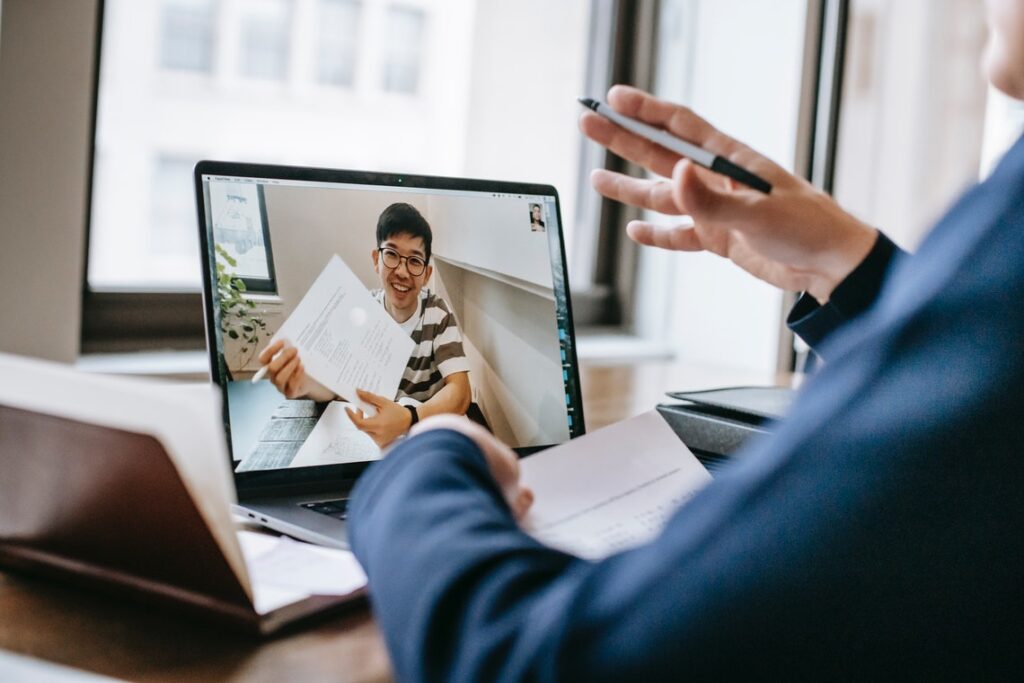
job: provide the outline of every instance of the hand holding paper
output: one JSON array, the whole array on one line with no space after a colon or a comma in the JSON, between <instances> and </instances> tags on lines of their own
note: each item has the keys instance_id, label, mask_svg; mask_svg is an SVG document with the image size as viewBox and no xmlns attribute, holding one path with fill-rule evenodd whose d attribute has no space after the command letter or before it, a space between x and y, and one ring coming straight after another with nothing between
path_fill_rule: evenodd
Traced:
<instances>
[{"instance_id":1,"label":"hand holding paper","mask_svg":"<svg viewBox=\"0 0 1024 683\"><path fill-rule=\"evenodd\" d=\"M302 378L307 375L335 394L354 402L368 415L375 415L375 408L358 397L357 388L391 398L396 395L401 377L414 345L411 339L390 316L339 257L335 254L274 337L264 353L273 357L274 342L285 340L295 349L286 349L269 366L271 372L287 369L293 360L297 360L283 378L275 375L275 384L289 391L309 391Z\"/></svg>"},{"instance_id":2,"label":"hand holding paper","mask_svg":"<svg viewBox=\"0 0 1024 683\"><path fill-rule=\"evenodd\" d=\"M524 529L540 541L586 558L597 559L646 542L658 534L669 517L712 479L708 472L656 411L652 410L526 458L521 463L523 486L534 489L536 502L523 521Z\"/></svg>"}]
</instances>

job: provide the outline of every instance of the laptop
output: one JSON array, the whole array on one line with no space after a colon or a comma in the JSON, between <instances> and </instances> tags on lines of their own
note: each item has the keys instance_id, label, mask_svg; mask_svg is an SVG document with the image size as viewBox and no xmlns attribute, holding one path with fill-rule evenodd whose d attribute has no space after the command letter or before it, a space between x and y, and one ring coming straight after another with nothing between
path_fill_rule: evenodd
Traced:
<instances>
[{"instance_id":1,"label":"laptop","mask_svg":"<svg viewBox=\"0 0 1024 683\"><path fill-rule=\"evenodd\" d=\"M203 273L203 296L212 379L223 395L223 414L240 513L253 522L300 539L332 547L347 547L346 522L348 492L363 469L387 453L347 417L343 396L328 400L316 392L289 398L259 374L259 354L303 298L328 263L337 255L416 344L393 400L416 409L453 382L470 399L466 413L523 456L584 434L584 423L558 193L549 185L370 172L204 161L194 171ZM321 339L347 335L346 330L320 329Z\"/></svg>"}]
</instances>

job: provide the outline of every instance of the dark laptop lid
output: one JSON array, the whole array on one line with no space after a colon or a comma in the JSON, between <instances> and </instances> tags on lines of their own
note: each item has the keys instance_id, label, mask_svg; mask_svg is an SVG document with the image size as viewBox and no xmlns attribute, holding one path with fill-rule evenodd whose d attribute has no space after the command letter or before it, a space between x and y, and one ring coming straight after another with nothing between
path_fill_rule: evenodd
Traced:
<instances>
[{"instance_id":1,"label":"dark laptop lid","mask_svg":"<svg viewBox=\"0 0 1024 683\"><path fill-rule=\"evenodd\" d=\"M423 288L442 300L455 318L472 389L472 403L468 414L523 455L583 434L584 425L558 194L552 186L467 179L203 161L195 169L203 269L207 340L213 378L224 396L224 419L239 493L277 487L325 486L353 477L380 455L357 433L331 433L341 414L336 405L286 399L267 380L251 381L259 366L257 357L333 255L337 255L372 293L383 286L372 257L377 248L376 225L384 210L397 203L412 205L429 225L432 236L431 273Z\"/></svg>"}]
</instances>

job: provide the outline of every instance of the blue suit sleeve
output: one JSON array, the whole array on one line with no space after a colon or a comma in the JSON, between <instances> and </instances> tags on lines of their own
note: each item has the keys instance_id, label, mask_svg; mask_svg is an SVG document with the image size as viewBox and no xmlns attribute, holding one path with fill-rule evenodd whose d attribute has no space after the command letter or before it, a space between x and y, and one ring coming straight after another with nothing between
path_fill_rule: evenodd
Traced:
<instances>
[{"instance_id":1,"label":"blue suit sleeve","mask_svg":"<svg viewBox=\"0 0 1024 683\"><path fill-rule=\"evenodd\" d=\"M544 639L548 619L542 606L552 598L552 580L586 563L540 544L519 530L478 448L469 438L451 430L437 430L407 440L363 474L354 490L350 510L350 544L370 577L370 596L400 681L510 680L510 662L534 662L533 652ZM528 623L537 626L533 639L521 626Z\"/></svg>"},{"instance_id":2,"label":"blue suit sleeve","mask_svg":"<svg viewBox=\"0 0 1024 683\"><path fill-rule=\"evenodd\" d=\"M792 309L787 319L787 326L819 355L825 339L849 321L857 317L871 306L877 298L887 273L896 257L905 254L883 233L879 232L878 237L872 249L861 263L838 285L826 305L821 305L808 293L803 293Z\"/></svg>"}]
</instances>

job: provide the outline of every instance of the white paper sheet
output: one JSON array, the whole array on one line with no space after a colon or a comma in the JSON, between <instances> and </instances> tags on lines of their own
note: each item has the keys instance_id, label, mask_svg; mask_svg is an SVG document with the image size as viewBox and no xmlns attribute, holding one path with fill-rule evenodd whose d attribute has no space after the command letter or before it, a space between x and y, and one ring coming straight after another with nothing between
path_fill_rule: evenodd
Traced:
<instances>
[{"instance_id":1,"label":"white paper sheet","mask_svg":"<svg viewBox=\"0 0 1024 683\"><path fill-rule=\"evenodd\" d=\"M297 348L308 375L338 395L357 404L367 414L375 414L374 408L358 400L355 392L357 388L394 399L404 370L414 347L411 339L372 296L359 279L338 256L334 255L286 321L271 340L284 339Z\"/></svg>"},{"instance_id":2,"label":"white paper sheet","mask_svg":"<svg viewBox=\"0 0 1024 683\"><path fill-rule=\"evenodd\" d=\"M596 559L644 543L658 534L669 516L711 480L711 476L657 412L653 410L525 458L521 463L522 483L534 490L535 502L524 522L524 528L541 542L589 559Z\"/></svg>"},{"instance_id":3,"label":"white paper sheet","mask_svg":"<svg viewBox=\"0 0 1024 683\"><path fill-rule=\"evenodd\" d=\"M330 403L312 431L290 463L289 467L300 467L369 461L381 458L381 451L369 435L359 430L350 419L345 411L346 406L350 407L354 404L336 401Z\"/></svg>"},{"instance_id":4,"label":"white paper sheet","mask_svg":"<svg viewBox=\"0 0 1024 683\"><path fill-rule=\"evenodd\" d=\"M367 586L367 577L351 552L303 543L287 537L276 537L261 533L243 530L237 533L253 585L254 607L258 613L263 614L314 595L329 596L341 596L348 595Z\"/></svg>"}]
</instances>

